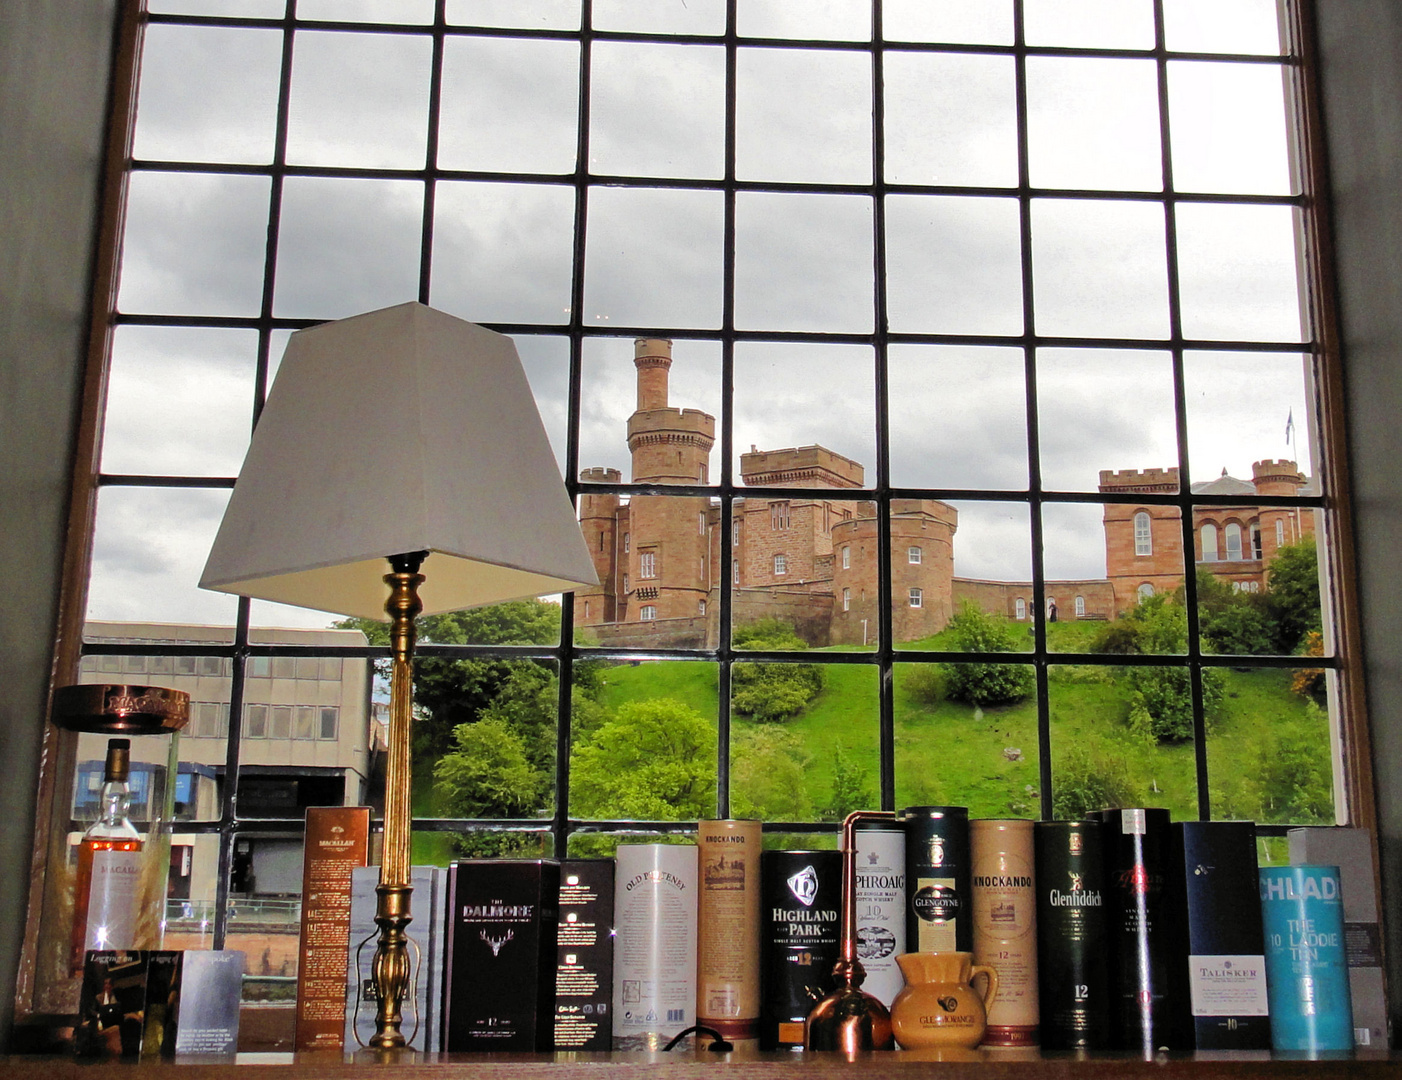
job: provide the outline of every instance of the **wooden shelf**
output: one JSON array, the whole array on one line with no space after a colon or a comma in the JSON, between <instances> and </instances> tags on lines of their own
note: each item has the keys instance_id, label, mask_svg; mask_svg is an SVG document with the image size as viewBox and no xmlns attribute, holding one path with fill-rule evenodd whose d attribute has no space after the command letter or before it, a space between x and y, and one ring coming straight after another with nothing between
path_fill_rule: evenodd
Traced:
<instances>
[{"instance_id":1,"label":"wooden shelf","mask_svg":"<svg viewBox=\"0 0 1402 1080\"><path fill-rule=\"evenodd\" d=\"M1397 1080L1402 1077L1402 1053L1362 1050L1351 1056L1310 1059L1302 1055L1239 1052L1159 1055L1149 1060L1131 1055L977 1051L953 1061L917 1051L861 1055L853 1060L835 1053L703 1053L639 1053L528 1055L375 1055L366 1051L351 1057L329 1054L242 1054L233 1059L196 1057L176 1062L80 1063L67 1058L17 1057L0 1059L0 1074L11 1080L92 1080L100 1074L152 1075L173 1080L357 1080L410 1069L429 1080L523 1077L559 1080L608 1080L630 1076L645 1080L710 1076L725 1080L833 1080L863 1076L992 1080L1067 1080L1093 1075L1096 1080Z\"/></svg>"}]
</instances>

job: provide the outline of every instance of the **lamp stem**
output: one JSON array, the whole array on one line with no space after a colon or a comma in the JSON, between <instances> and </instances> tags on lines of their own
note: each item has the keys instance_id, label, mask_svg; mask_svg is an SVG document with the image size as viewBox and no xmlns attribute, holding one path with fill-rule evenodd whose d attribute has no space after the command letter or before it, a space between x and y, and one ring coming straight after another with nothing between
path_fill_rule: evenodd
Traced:
<instances>
[{"instance_id":1,"label":"lamp stem","mask_svg":"<svg viewBox=\"0 0 1402 1080\"><path fill-rule=\"evenodd\" d=\"M377 996L376 1031L369 1043L375 1049L394 1049L406 1045L401 1029L403 1000L412 979L406 928L411 919L411 786L410 725L412 717L412 688L413 655L416 638L415 619L423 607L416 590L425 578L417 572L427 552L390 556L392 571L383 580L391 587L385 610L389 616L392 653L390 714L387 735L386 779L383 848L375 920L380 932L371 970Z\"/></svg>"}]
</instances>

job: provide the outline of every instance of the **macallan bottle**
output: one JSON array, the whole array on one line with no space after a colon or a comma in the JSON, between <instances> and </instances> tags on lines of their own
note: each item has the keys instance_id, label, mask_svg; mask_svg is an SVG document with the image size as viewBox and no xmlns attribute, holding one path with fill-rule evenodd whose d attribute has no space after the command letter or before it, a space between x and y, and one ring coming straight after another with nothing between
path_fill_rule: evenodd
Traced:
<instances>
[{"instance_id":1,"label":"macallan bottle","mask_svg":"<svg viewBox=\"0 0 1402 1080\"><path fill-rule=\"evenodd\" d=\"M142 839L129 819L130 790L129 786L130 740L111 739L108 746L100 797L101 815L85 833L78 850L70 971L82 972L86 950L135 949L136 927L139 913Z\"/></svg>"}]
</instances>

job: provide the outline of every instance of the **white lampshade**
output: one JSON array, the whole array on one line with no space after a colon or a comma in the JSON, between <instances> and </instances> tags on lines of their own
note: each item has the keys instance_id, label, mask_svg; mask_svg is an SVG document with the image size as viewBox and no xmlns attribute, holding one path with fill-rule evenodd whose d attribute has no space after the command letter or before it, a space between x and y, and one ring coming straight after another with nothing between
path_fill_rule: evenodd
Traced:
<instances>
[{"instance_id":1,"label":"white lampshade","mask_svg":"<svg viewBox=\"0 0 1402 1080\"><path fill-rule=\"evenodd\" d=\"M421 304L409 303L300 330L291 336L199 584L205 588L358 617L384 619L386 556L428 550L420 594L427 615L598 584L594 568L512 340Z\"/></svg>"}]
</instances>

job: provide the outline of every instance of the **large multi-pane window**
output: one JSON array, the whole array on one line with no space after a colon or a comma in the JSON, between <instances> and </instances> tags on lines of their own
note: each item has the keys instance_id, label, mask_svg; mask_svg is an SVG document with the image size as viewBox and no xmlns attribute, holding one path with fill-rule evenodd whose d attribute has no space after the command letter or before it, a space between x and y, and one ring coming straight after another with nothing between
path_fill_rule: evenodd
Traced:
<instances>
[{"instance_id":1,"label":"large multi-pane window","mask_svg":"<svg viewBox=\"0 0 1402 1080\"><path fill-rule=\"evenodd\" d=\"M209 899L241 892L316 803L374 799L373 789L239 769L251 739L376 745L378 686L359 726L318 699L250 697L254 683L327 679L343 660L388 655L377 633L311 645L279 637L279 628L328 628L334 616L200 592L195 583L289 333L320 321L417 299L514 338L557 453L601 574L598 589L424 621L415 763L416 859L440 861L458 852L603 850L619 832L683 831L701 815L759 815L778 833L827 836L849 809L958 802L980 817L1078 814L1090 798L1170 807L1177 818L1252 817L1274 828L1348 814L1335 772L1339 657L1330 620L1336 492L1318 394L1329 362L1315 304L1310 180L1298 126L1304 76L1291 7L1272 0L824 0L705 0L649 5L618 0L149 0L111 342L87 617L193 628L165 658L219 667L229 695L197 730L222 785L216 811L179 827L217 842ZM99 663L163 650L88 637ZM225 904L213 904L214 940L231 931ZM345 453L373 455L347 431ZM1075 606L1051 617L1058 588Z\"/></svg>"}]
</instances>

